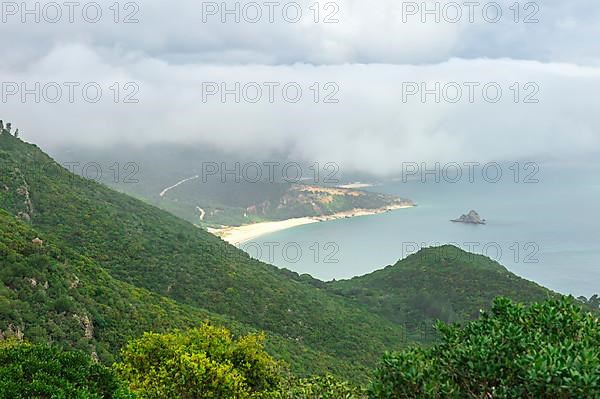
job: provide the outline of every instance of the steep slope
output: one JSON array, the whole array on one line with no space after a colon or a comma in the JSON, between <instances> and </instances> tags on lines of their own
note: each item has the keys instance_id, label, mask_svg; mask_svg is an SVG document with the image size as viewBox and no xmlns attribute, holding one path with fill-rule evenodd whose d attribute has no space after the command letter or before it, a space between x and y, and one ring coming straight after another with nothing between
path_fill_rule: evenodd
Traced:
<instances>
[{"instance_id":1,"label":"steep slope","mask_svg":"<svg viewBox=\"0 0 600 399\"><path fill-rule=\"evenodd\" d=\"M251 259L243 252L191 224L133 198L115 192L100 184L75 176L57 164L34 145L27 144L7 134L1 134L0 139L0 206L30 224L50 241L83 254L117 280L171 299L179 303L222 315L297 343L335 359L337 363L328 366L349 372L351 363L353 373L360 374L361 370L374 364L384 350L404 345L403 328L322 289L306 283L295 274Z\"/></svg>"},{"instance_id":2,"label":"steep slope","mask_svg":"<svg viewBox=\"0 0 600 399\"><path fill-rule=\"evenodd\" d=\"M8 276L21 284L17 290L0 292L0 298L10 298L0 309L18 309L18 304L32 307L4 317L4 330L12 319L30 327L41 327L34 335L54 338L52 324L61 324L53 319L49 325L36 326L26 319L46 314L78 316L78 323L64 324L58 339L68 341L71 346L80 346L82 315L87 314L98 332L96 346L112 354L125 338L145 330L193 325L203 318L231 324L238 329L258 329L268 331L273 352L290 362L299 373L330 371L356 379L377 361L383 351L405 346L407 328L409 341L430 342L437 336L430 327L434 320L463 321L475 317L481 309L490 307L493 297L501 295L525 302L542 299L554 293L510 273L496 262L449 247L428 249L375 273L345 281L326 283L253 260L245 253L185 221L133 198L115 192L104 186L71 174L36 147L3 133L0 137L0 207L21 220L19 225L34 228L16 247L30 248L33 235L76 257L54 256L55 262L65 267L60 294L45 304L42 291L29 290L22 281L49 281L49 277L12 271ZM96 287L71 300L69 290L73 273L86 282L85 287ZM108 309L116 298L124 298L123 303L134 304L141 313L133 314L121 303L112 314ZM91 307L64 313L72 305L91 302ZM16 251L35 264L37 255ZM103 323L113 323L106 334L102 333ZM10 232L12 228L5 217L3 230ZM13 266L15 262L8 258L2 269ZM61 337L73 329L77 329L75 336ZM105 313L94 312L94 307L104 307ZM70 267L84 263L76 272Z\"/></svg>"},{"instance_id":3,"label":"steep slope","mask_svg":"<svg viewBox=\"0 0 600 399\"><path fill-rule=\"evenodd\" d=\"M120 346L128 334L135 335L147 330L162 330L165 325L173 327L185 327L208 317L208 312L178 306L174 302L113 279L108 273L88 259L70 250L63 250L21 221L0 209L0 325L0 333L5 337L9 335L21 335L33 342L53 341L87 351L97 351L104 360L112 359L111 349Z\"/></svg>"},{"instance_id":4,"label":"steep slope","mask_svg":"<svg viewBox=\"0 0 600 399\"><path fill-rule=\"evenodd\" d=\"M498 263L487 257L466 252L454 246L444 246L424 249L382 270L348 280L328 283L328 290L365 306L373 312L406 327L408 336L412 341L429 342L437 337L432 326L437 319L447 322L462 322L476 318L481 309L489 309L495 297L504 296L520 302L530 303L558 295L543 287L517 276Z\"/></svg>"},{"instance_id":5,"label":"steep slope","mask_svg":"<svg viewBox=\"0 0 600 399\"><path fill-rule=\"evenodd\" d=\"M101 361L109 365L117 358L118 350L131 338L140 336L145 331L163 332L177 328L182 329L195 327L208 320L228 327L238 335L256 331L252 327L202 309L184 305L114 279L104 270L89 259L67 248L61 248L22 221L0 210L0 340L12 336L20 336L29 341L39 343L50 341L68 348L82 350L88 353L96 353ZM299 373L318 373L325 370L348 375L352 373L351 365L346 365L331 357L296 342L271 333L267 342L270 352L280 358L288 361L293 370Z\"/></svg>"}]
</instances>

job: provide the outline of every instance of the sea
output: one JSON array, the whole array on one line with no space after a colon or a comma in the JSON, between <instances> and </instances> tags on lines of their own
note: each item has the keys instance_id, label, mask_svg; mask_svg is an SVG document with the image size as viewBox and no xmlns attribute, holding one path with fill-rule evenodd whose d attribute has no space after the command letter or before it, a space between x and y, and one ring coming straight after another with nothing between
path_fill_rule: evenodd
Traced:
<instances>
[{"instance_id":1,"label":"sea","mask_svg":"<svg viewBox=\"0 0 600 399\"><path fill-rule=\"evenodd\" d=\"M343 219L300 226L262 236L239 246L255 258L326 281L345 279L366 274L395 263L424 247L452 244L474 253L483 254L497 261L514 273L560 293L587 297L600 292L600 166L595 163L576 163L546 164L530 163L484 165L479 168L461 166L461 171L442 166L440 173L407 173L365 189L412 199L418 206L377 215ZM473 209L488 222L484 225L473 225L450 222Z\"/></svg>"}]
</instances>

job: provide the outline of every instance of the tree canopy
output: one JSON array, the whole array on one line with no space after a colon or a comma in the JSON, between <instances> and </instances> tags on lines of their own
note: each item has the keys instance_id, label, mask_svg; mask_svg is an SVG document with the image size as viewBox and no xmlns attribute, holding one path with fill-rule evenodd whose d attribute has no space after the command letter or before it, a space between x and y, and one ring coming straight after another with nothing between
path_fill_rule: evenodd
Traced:
<instances>
[{"instance_id":1,"label":"tree canopy","mask_svg":"<svg viewBox=\"0 0 600 399\"><path fill-rule=\"evenodd\" d=\"M0 399L21 399L42 398L65 399L126 399L133 398L121 384L111 369L93 361L90 356L78 351L66 352L59 348L45 345L34 345L10 340L12 341L0 341Z\"/></svg>"},{"instance_id":2,"label":"tree canopy","mask_svg":"<svg viewBox=\"0 0 600 399\"><path fill-rule=\"evenodd\" d=\"M175 398L265 398L277 392L281 381L281 365L264 351L264 336L252 334L235 339L227 329L205 324L198 328L183 332L177 332L166 334L146 333L143 337L132 341L122 351L123 361L115 366L120 375L129 382L132 390L142 399Z\"/></svg>"},{"instance_id":3,"label":"tree canopy","mask_svg":"<svg viewBox=\"0 0 600 399\"><path fill-rule=\"evenodd\" d=\"M442 333L442 342L426 349L413 347L397 353L387 353L376 371L370 387L371 398L533 398L543 398L547 399L572 398L592 399L600 397L600 323L596 316L583 310L572 298L563 298L534 304L529 307L512 302L505 298L497 298L491 312L484 312L479 319L464 326L438 324L437 328Z\"/></svg>"}]
</instances>

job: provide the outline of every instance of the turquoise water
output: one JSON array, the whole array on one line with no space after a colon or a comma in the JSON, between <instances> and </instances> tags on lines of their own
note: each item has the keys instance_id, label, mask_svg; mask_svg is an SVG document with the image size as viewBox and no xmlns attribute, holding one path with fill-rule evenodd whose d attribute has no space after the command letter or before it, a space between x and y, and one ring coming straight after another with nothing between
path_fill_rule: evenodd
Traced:
<instances>
[{"instance_id":1,"label":"turquoise water","mask_svg":"<svg viewBox=\"0 0 600 399\"><path fill-rule=\"evenodd\" d=\"M372 272L405 257L420 247L448 243L453 243L473 252L486 254L519 275L562 293L589 296L600 291L600 178L600 168L558 167L541 166L537 177L539 183L515 183L509 174L498 183L489 183L481 179L471 184L466 178L457 183L412 181L407 183L391 182L370 189L414 199L419 207L377 215L307 225L267 235L240 246L253 256L300 273L307 273L322 280L343 279ZM489 223L484 226L457 224L448 221L475 209Z\"/></svg>"}]
</instances>

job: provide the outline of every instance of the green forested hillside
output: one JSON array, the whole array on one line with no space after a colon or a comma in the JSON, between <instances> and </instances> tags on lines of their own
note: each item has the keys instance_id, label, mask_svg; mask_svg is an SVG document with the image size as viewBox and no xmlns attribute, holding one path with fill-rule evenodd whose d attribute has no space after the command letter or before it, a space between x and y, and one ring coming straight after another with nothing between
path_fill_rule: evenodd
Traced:
<instances>
[{"instance_id":1,"label":"green forested hillside","mask_svg":"<svg viewBox=\"0 0 600 399\"><path fill-rule=\"evenodd\" d=\"M91 260L69 249L60 248L44 235L40 234L18 219L0 209L0 339L20 337L34 343L50 342L89 353L96 353L104 363L109 364L116 359L120 349L128 340L139 336L148 331L159 332L196 327L208 320L227 326L239 334L257 330L253 327L196 307L179 304L174 301L115 279ZM273 354L288 361L293 370L301 374L316 373L329 369L340 374L348 373L350 368L333 357L317 351L293 340L270 333L268 345ZM41 246L31 242L40 236L43 242Z\"/></svg>"},{"instance_id":2,"label":"green forested hillside","mask_svg":"<svg viewBox=\"0 0 600 399\"><path fill-rule=\"evenodd\" d=\"M463 322L474 319L479 316L481 310L489 309L494 299L499 296L505 296L524 303L529 303L546 299L550 296L558 296L547 289L517 276L498 263L487 257L466 252L454 246L443 246L425 249L381 270L349 280L328 283L328 288L332 291L365 306L375 314L380 315L393 322L405 326L409 338L414 341L429 342L438 337L432 326L437 319L446 322Z\"/></svg>"},{"instance_id":3,"label":"green forested hillside","mask_svg":"<svg viewBox=\"0 0 600 399\"><path fill-rule=\"evenodd\" d=\"M398 349L406 345L406 328L411 341L428 342L435 338L430 326L435 318L456 322L474 317L481 308L489 307L494 297L502 295L523 301L545 298L550 291L514 276L497 263L458 250L456 257L435 257L436 249L426 250L382 271L348 281L325 283L251 259L248 255L214 236L168 213L96 183L71 174L36 147L7 134L0 134L0 207L9 213L0 214L0 249L2 253L0 296L0 329L40 342L46 339L66 346L96 351L102 359L111 360L125 340L150 330L164 331L177 327L192 327L207 319L226 325L236 332L263 330L268 333L268 348L274 355L289 362L293 370L301 374L329 372L358 380L363 379L385 350ZM45 242L41 248L31 241L37 236Z\"/></svg>"},{"instance_id":4,"label":"green forested hillside","mask_svg":"<svg viewBox=\"0 0 600 399\"><path fill-rule=\"evenodd\" d=\"M95 351L106 360L112 360L110 347L117 347L123 344L128 335L136 335L148 330L162 330L166 324L175 327L191 326L193 322L207 317L208 313L178 306L174 302L114 279L105 271L90 260L70 250L62 250L44 235L39 234L24 223L0 210L0 329L5 337L11 335L20 335L35 343L53 341L90 352ZM40 237L45 238L43 244L37 244L31 241Z\"/></svg>"},{"instance_id":5,"label":"green forested hillside","mask_svg":"<svg viewBox=\"0 0 600 399\"><path fill-rule=\"evenodd\" d=\"M32 225L46 240L59 246L77 251L117 280L171 299L180 304L223 315L322 354L321 364L338 373L359 375L361 368L371 366L383 351L404 345L404 335L401 327L323 290L303 282L297 275L254 260L241 251L191 224L133 198L115 192L104 186L71 174L33 145L27 144L7 134L0 136L0 203L7 211ZM283 356L300 360L299 370L313 362L296 358L301 355L291 352ZM118 318L110 322L119 323Z\"/></svg>"}]
</instances>

